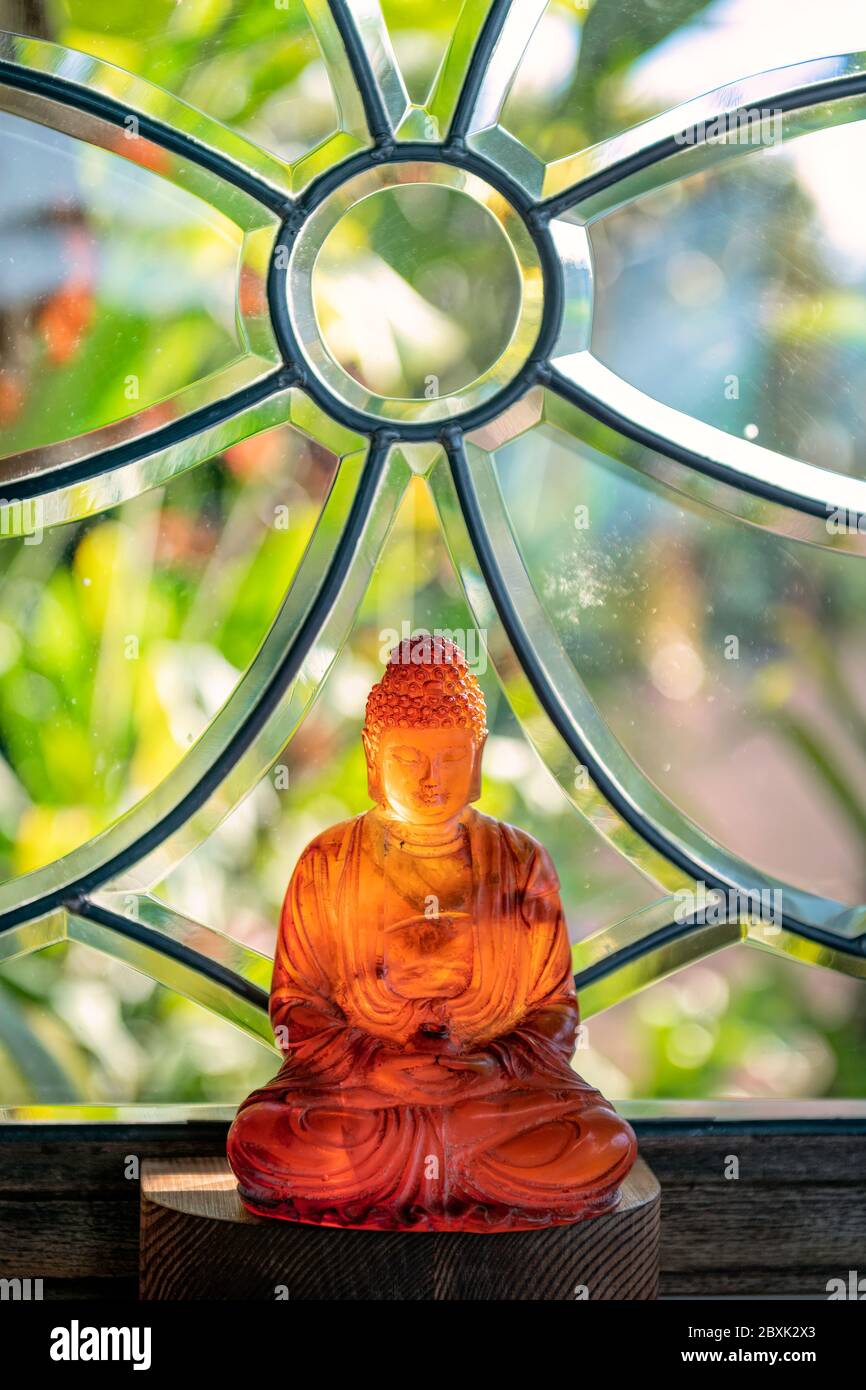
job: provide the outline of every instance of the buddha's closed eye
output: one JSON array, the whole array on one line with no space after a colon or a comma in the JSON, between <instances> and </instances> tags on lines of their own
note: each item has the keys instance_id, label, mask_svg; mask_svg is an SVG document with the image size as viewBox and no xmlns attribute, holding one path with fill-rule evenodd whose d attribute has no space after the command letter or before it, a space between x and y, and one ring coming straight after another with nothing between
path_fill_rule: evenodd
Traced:
<instances>
[{"instance_id":1,"label":"buddha's closed eye","mask_svg":"<svg viewBox=\"0 0 866 1390\"><path fill-rule=\"evenodd\" d=\"M417 764L421 760L421 756L418 751L410 748L400 748L393 750L392 755L395 761L402 764L411 765Z\"/></svg>"}]
</instances>

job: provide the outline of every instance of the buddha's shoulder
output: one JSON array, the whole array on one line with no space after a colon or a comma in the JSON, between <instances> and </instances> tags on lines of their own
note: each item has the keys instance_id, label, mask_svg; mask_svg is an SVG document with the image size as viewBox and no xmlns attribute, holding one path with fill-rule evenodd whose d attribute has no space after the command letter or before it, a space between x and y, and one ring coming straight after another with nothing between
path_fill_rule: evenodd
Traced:
<instances>
[{"instance_id":1,"label":"buddha's shoulder","mask_svg":"<svg viewBox=\"0 0 866 1390\"><path fill-rule=\"evenodd\" d=\"M528 871L533 870L540 876L551 880L551 886L556 886L558 881L555 868L548 851L542 843L524 829L476 812L476 820L482 832L501 836L518 865Z\"/></svg>"},{"instance_id":2,"label":"buddha's shoulder","mask_svg":"<svg viewBox=\"0 0 866 1390\"><path fill-rule=\"evenodd\" d=\"M364 816L359 815L327 827L312 839L303 851L298 861L298 868L312 866L316 861L323 860L329 863L342 861L348 852L354 834L360 827Z\"/></svg>"}]
</instances>

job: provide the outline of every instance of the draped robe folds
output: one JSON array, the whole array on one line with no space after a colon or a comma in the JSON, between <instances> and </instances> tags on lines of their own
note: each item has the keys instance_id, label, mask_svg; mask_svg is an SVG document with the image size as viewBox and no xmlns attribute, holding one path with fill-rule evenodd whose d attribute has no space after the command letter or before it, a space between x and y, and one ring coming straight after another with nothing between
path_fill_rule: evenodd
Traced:
<instances>
[{"instance_id":1,"label":"draped robe folds","mask_svg":"<svg viewBox=\"0 0 866 1390\"><path fill-rule=\"evenodd\" d=\"M466 980L444 997L405 998L389 982L385 911L387 863L386 830L374 811L329 829L304 851L290 883L281 920L271 996L271 1020L286 1059L277 1077L244 1101L229 1137L229 1158L246 1205L263 1213L322 1224L420 1230L505 1230L571 1222L611 1206L636 1155L635 1135L604 1098L570 1068L579 1017L556 873L544 848L523 832L470 810L466 818L471 864ZM487 1058L481 1070L451 1069L432 1053L401 1073L396 1090L376 1073L383 1060L415 1055L419 1028L446 1029L462 1056Z\"/></svg>"}]
</instances>

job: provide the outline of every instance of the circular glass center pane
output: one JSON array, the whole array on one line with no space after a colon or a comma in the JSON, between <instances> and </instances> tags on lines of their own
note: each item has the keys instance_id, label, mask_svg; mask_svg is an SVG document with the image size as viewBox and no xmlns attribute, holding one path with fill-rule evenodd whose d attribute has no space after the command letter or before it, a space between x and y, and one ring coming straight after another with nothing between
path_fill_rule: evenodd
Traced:
<instances>
[{"instance_id":1,"label":"circular glass center pane","mask_svg":"<svg viewBox=\"0 0 866 1390\"><path fill-rule=\"evenodd\" d=\"M328 353L358 384L381 398L431 401L460 391L493 369L506 352L519 322L523 293L521 270L512 245L500 221L484 205L461 190L435 184L418 183L380 189L350 207L325 238L315 262L312 280L313 302L319 333Z\"/></svg>"}]
</instances>

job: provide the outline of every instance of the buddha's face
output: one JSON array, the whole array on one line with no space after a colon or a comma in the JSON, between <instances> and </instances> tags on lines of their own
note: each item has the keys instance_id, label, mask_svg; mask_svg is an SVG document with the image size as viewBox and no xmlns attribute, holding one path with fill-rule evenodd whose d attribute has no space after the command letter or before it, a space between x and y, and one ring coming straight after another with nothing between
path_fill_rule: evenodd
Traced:
<instances>
[{"instance_id":1,"label":"buddha's face","mask_svg":"<svg viewBox=\"0 0 866 1390\"><path fill-rule=\"evenodd\" d=\"M379 739L377 781L383 801L396 816L411 823L422 825L440 824L456 818L477 794L477 764L481 754L469 729L456 728L413 728L385 730Z\"/></svg>"}]
</instances>

